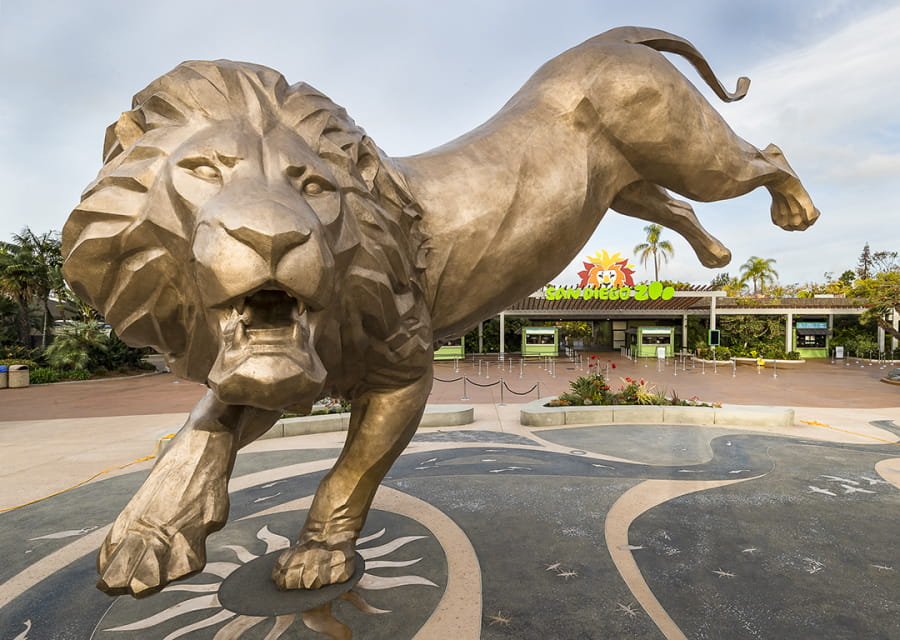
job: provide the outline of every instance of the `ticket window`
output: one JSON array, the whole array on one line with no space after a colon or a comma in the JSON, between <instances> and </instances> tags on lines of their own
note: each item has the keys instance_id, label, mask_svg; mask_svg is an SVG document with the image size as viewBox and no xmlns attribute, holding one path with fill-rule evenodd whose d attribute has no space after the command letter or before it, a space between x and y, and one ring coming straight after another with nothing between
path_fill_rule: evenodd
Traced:
<instances>
[{"instance_id":1,"label":"ticket window","mask_svg":"<svg viewBox=\"0 0 900 640\"><path fill-rule=\"evenodd\" d=\"M540 334L528 333L525 335L526 344L531 345L554 345L555 341L555 334L545 333Z\"/></svg>"},{"instance_id":2,"label":"ticket window","mask_svg":"<svg viewBox=\"0 0 900 640\"><path fill-rule=\"evenodd\" d=\"M809 349L815 348L822 349L826 348L827 335L799 335L798 334L796 348Z\"/></svg>"},{"instance_id":3,"label":"ticket window","mask_svg":"<svg viewBox=\"0 0 900 640\"><path fill-rule=\"evenodd\" d=\"M646 334L645 332L642 336L642 345L661 346L667 346L671 344L671 334Z\"/></svg>"}]
</instances>

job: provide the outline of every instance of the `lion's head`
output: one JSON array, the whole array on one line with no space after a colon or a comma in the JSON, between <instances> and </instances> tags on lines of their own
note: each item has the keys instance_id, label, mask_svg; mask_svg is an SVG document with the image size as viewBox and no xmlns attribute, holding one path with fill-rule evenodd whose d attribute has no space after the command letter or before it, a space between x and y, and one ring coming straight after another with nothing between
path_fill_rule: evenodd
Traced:
<instances>
[{"instance_id":1,"label":"lion's head","mask_svg":"<svg viewBox=\"0 0 900 640\"><path fill-rule=\"evenodd\" d=\"M222 401L274 409L311 404L323 391L344 391L366 375L378 376L401 360L414 369L429 356L430 321L420 287L418 210L398 171L342 109L305 83L289 86L279 73L257 65L220 61L183 63L136 95L132 108L107 130L103 167L63 229L64 274L76 293L101 310L123 340L134 346L148 345L165 354L177 375L208 383Z\"/></svg>"}]
</instances>

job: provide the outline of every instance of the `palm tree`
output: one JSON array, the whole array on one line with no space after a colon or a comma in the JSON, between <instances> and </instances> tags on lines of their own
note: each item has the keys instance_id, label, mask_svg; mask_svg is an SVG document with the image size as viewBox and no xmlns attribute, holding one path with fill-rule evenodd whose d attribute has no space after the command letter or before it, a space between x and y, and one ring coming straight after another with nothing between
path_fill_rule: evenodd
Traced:
<instances>
[{"instance_id":1,"label":"palm tree","mask_svg":"<svg viewBox=\"0 0 900 640\"><path fill-rule=\"evenodd\" d=\"M30 347L29 340L30 333L29 306L36 292L36 284L40 270L39 262L33 253L19 246L2 243L0 247L0 293L12 299L18 307L16 326L18 341L25 346Z\"/></svg>"},{"instance_id":2,"label":"palm tree","mask_svg":"<svg viewBox=\"0 0 900 640\"><path fill-rule=\"evenodd\" d=\"M13 235L13 241L21 250L31 253L35 259L32 287L34 295L40 299L44 310L42 328L42 348L46 348L48 329L48 321L51 316L50 311L50 293L58 292L64 287L61 272L62 262L61 243L57 232L45 232L39 235L26 226L21 233Z\"/></svg>"},{"instance_id":3,"label":"palm tree","mask_svg":"<svg viewBox=\"0 0 900 640\"><path fill-rule=\"evenodd\" d=\"M61 369L87 370L98 357L106 353L108 346L108 339L100 323L94 320L87 321L73 321L66 324L57 331L54 341L46 351L46 357L51 366Z\"/></svg>"},{"instance_id":4,"label":"palm tree","mask_svg":"<svg viewBox=\"0 0 900 640\"><path fill-rule=\"evenodd\" d=\"M741 282L745 283L749 281L753 284L753 294L757 296L760 291L764 291L767 285L774 284L777 280L778 274L772 265L776 262L775 259L765 259L755 256L751 256L741 267Z\"/></svg>"},{"instance_id":5,"label":"palm tree","mask_svg":"<svg viewBox=\"0 0 900 640\"><path fill-rule=\"evenodd\" d=\"M660 240L663 227L657 224L651 224L643 228L646 235L646 242L639 244L634 247L633 251L639 255L642 265L646 266L648 258L652 255L654 268L654 280L659 280L659 267L660 259L666 262L674 255L674 249L670 242L665 240Z\"/></svg>"}]
</instances>

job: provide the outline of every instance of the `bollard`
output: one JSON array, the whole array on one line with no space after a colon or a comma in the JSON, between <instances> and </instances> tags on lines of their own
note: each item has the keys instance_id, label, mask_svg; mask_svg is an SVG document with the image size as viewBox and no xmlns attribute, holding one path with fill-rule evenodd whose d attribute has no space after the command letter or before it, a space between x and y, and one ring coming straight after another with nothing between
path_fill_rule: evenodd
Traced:
<instances>
[{"instance_id":1,"label":"bollard","mask_svg":"<svg viewBox=\"0 0 900 640\"><path fill-rule=\"evenodd\" d=\"M732 358L733 371L732 376L734 379L736 376L736 359L734 358Z\"/></svg>"},{"instance_id":2,"label":"bollard","mask_svg":"<svg viewBox=\"0 0 900 640\"><path fill-rule=\"evenodd\" d=\"M504 381L502 377L501 376L499 385L500 387L500 401L499 405L504 407Z\"/></svg>"},{"instance_id":3,"label":"bollard","mask_svg":"<svg viewBox=\"0 0 900 640\"><path fill-rule=\"evenodd\" d=\"M524 376L524 358L520 358L520 372L519 377L521 380Z\"/></svg>"},{"instance_id":4,"label":"bollard","mask_svg":"<svg viewBox=\"0 0 900 640\"><path fill-rule=\"evenodd\" d=\"M701 374L704 375L705 375L705 361L704 359L701 363L702 369Z\"/></svg>"},{"instance_id":5,"label":"bollard","mask_svg":"<svg viewBox=\"0 0 900 640\"><path fill-rule=\"evenodd\" d=\"M458 373L459 371L459 360L458 358L454 358L454 372Z\"/></svg>"},{"instance_id":6,"label":"bollard","mask_svg":"<svg viewBox=\"0 0 900 640\"><path fill-rule=\"evenodd\" d=\"M773 360L773 378L777 379L777 360Z\"/></svg>"},{"instance_id":7,"label":"bollard","mask_svg":"<svg viewBox=\"0 0 900 640\"><path fill-rule=\"evenodd\" d=\"M463 395L461 399L461 400L465 401L469 400L469 399L467 395L467 379L464 375L463 380Z\"/></svg>"},{"instance_id":8,"label":"bollard","mask_svg":"<svg viewBox=\"0 0 900 640\"><path fill-rule=\"evenodd\" d=\"M482 377L482 362L480 359L478 362L478 376L481 377Z\"/></svg>"},{"instance_id":9,"label":"bollard","mask_svg":"<svg viewBox=\"0 0 900 640\"><path fill-rule=\"evenodd\" d=\"M486 379L490 379L489 366L490 368L490 361L485 361L484 366L485 364L485 377Z\"/></svg>"},{"instance_id":10,"label":"bollard","mask_svg":"<svg viewBox=\"0 0 900 640\"><path fill-rule=\"evenodd\" d=\"M537 396L539 400L542 396L541 397L540 385L540 381L536 382Z\"/></svg>"}]
</instances>

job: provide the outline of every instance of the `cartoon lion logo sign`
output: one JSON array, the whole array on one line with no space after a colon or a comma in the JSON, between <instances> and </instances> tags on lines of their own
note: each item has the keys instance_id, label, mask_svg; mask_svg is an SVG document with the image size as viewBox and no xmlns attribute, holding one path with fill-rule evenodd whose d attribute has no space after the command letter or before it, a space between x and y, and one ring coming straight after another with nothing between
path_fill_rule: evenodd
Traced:
<instances>
[{"instance_id":1,"label":"cartoon lion logo sign","mask_svg":"<svg viewBox=\"0 0 900 640\"><path fill-rule=\"evenodd\" d=\"M702 201L728 199L764 185L772 194L772 221L786 229L805 229L819 214L777 147L758 150L738 137L697 91L658 51L685 56L722 100L742 98L749 82L742 78L735 93L726 92L695 47L677 36L649 29L622 28L597 36L546 63L496 116L467 135L417 157L388 159L338 105L306 84L289 85L276 71L255 65L225 61L183 63L136 95L132 108L107 130L102 170L68 220L63 232L64 274L75 291L99 309L128 344L152 346L165 355L177 375L205 383L210 389L114 524L99 554L100 587L111 593L148 594L205 566L205 537L225 524L228 511L227 481L238 449L267 431L286 407L305 411L322 395L340 395L352 400L351 422L343 454L320 485L296 544L279 559L272 576L281 589L314 588L348 579L354 569L354 546L379 482L416 431L432 382L433 341L457 335L544 284L570 262L608 209L668 226L685 236L705 265L722 266L731 258L727 249L703 230L688 204L671 198L668 189Z\"/></svg>"}]
</instances>

